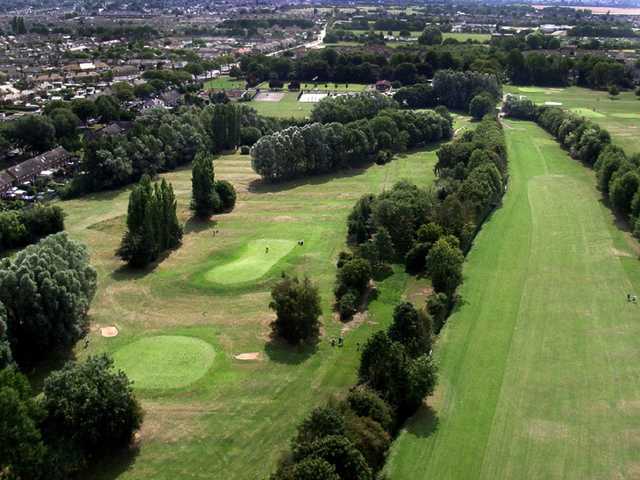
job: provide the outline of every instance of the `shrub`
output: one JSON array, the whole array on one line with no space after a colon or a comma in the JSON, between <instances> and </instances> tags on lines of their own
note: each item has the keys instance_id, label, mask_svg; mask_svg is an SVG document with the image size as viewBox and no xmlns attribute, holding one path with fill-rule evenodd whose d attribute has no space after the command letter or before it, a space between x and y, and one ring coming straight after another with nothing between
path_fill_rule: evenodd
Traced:
<instances>
[{"instance_id":1,"label":"shrub","mask_svg":"<svg viewBox=\"0 0 640 480\"><path fill-rule=\"evenodd\" d=\"M372 480L372 473L363 456L348 438L341 436L331 435L318 440L309 445L305 445L294 452L294 458L297 462L310 457L322 459L335 467L336 472L341 479L346 480Z\"/></svg>"},{"instance_id":2,"label":"shrub","mask_svg":"<svg viewBox=\"0 0 640 480\"><path fill-rule=\"evenodd\" d=\"M262 133L257 127L250 126L246 127L242 127L240 131L240 141L243 146L247 146L247 148L251 147L254 144L262 137Z\"/></svg>"},{"instance_id":3,"label":"shrub","mask_svg":"<svg viewBox=\"0 0 640 480\"><path fill-rule=\"evenodd\" d=\"M295 442L299 444L311 443L317 440L330 435L343 435L345 431L345 423L341 414L334 408L329 406L315 408L305 420L299 425Z\"/></svg>"},{"instance_id":4,"label":"shrub","mask_svg":"<svg viewBox=\"0 0 640 480\"><path fill-rule=\"evenodd\" d=\"M310 280L306 277L301 283L297 277L292 278L286 276L274 286L271 292L272 300L269 307L276 312L277 318L272 324L273 334L282 338L291 344L310 343L318 339L320 325L319 318L321 314L320 299L317 287L311 284Z\"/></svg>"},{"instance_id":5,"label":"shrub","mask_svg":"<svg viewBox=\"0 0 640 480\"><path fill-rule=\"evenodd\" d=\"M449 299L445 293L439 292L440 293L435 293L430 296L427 301L427 309L433 320L433 329L435 334L439 333L444 325L449 311Z\"/></svg>"},{"instance_id":6,"label":"shrub","mask_svg":"<svg viewBox=\"0 0 640 480\"><path fill-rule=\"evenodd\" d=\"M339 299L338 304L338 311L342 320L351 318L358 310L359 299L359 295L352 291L348 291Z\"/></svg>"},{"instance_id":7,"label":"shrub","mask_svg":"<svg viewBox=\"0 0 640 480\"><path fill-rule=\"evenodd\" d=\"M355 415L348 415L346 419L346 436L354 445L358 449L372 469L377 470L383 465L386 454L390 446L391 440L390 436L378 422L369 417L363 417Z\"/></svg>"},{"instance_id":8,"label":"shrub","mask_svg":"<svg viewBox=\"0 0 640 480\"><path fill-rule=\"evenodd\" d=\"M229 182L225 180L215 181L215 190L219 197L221 202L221 207L220 211L227 212L232 211L235 205L236 201L236 192L234 186Z\"/></svg>"},{"instance_id":9,"label":"shrub","mask_svg":"<svg viewBox=\"0 0 640 480\"><path fill-rule=\"evenodd\" d=\"M368 417L379 423L389 434L393 430L394 420L392 409L377 393L363 385L359 385L350 390L346 400L349 407L357 416Z\"/></svg>"},{"instance_id":10,"label":"shrub","mask_svg":"<svg viewBox=\"0 0 640 480\"><path fill-rule=\"evenodd\" d=\"M83 363L69 363L62 369L51 374L45 381L43 404L47 412L46 430L61 439L67 439L77 448L90 457L102 449L115 448L128 445L142 421L142 410L133 393L131 383L122 371L114 372L112 360L105 355L90 358Z\"/></svg>"}]
</instances>

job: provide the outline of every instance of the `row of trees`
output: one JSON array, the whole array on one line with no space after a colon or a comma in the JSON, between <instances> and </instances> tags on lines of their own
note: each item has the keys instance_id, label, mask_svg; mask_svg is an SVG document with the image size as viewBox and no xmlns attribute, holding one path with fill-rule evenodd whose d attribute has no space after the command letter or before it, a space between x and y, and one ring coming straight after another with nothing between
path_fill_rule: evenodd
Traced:
<instances>
[{"instance_id":1,"label":"row of trees","mask_svg":"<svg viewBox=\"0 0 640 480\"><path fill-rule=\"evenodd\" d=\"M493 48L464 44L452 44L448 40L441 44L441 34L436 27L428 27L420 38L429 48L410 48L367 51L367 48L339 51L329 48L318 51L311 51L300 57L294 58L249 55L241 58L239 69L234 73L245 78L250 85L256 85L262 81L277 80L285 82L289 80L343 83L373 83L382 79L397 82L399 86L408 86L417 83L425 83L439 71L448 69L463 72L489 73L516 84L555 85L561 86L575 83L590 88L603 88L612 83L622 88L631 87L633 78L633 68L599 55L582 55L577 58L568 57L557 50L560 46L557 39L537 32L513 36L507 36L492 40ZM371 33L365 37L357 37L370 42L380 42L379 37ZM539 49L547 49L543 54Z\"/></svg>"},{"instance_id":2,"label":"row of trees","mask_svg":"<svg viewBox=\"0 0 640 480\"><path fill-rule=\"evenodd\" d=\"M310 117L312 122L327 123L337 122L346 124L358 120L372 118L385 109L392 108L397 108L398 104L390 97L375 93L360 93L360 94L348 96L326 97L316 104L313 109Z\"/></svg>"},{"instance_id":3,"label":"row of trees","mask_svg":"<svg viewBox=\"0 0 640 480\"><path fill-rule=\"evenodd\" d=\"M344 265L359 265L358 272L369 272L366 282L386 263L404 263L408 272L414 274L426 273L430 276L436 294L430 297L428 306L434 320L435 330L439 331L454 301L456 289L462 281L462 265L465 253L470 247L478 227L499 203L504 191L507 173L506 150L502 129L495 119L488 117L479 123L475 130L466 132L454 141L442 146L437 153L438 159L435 169L438 178L434 188L424 189L405 181L398 183L388 190L376 196L366 194L357 202L348 218L348 240L354 255L342 255L348 260ZM349 310L345 294L349 291L360 300L358 294L364 291L352 287L342 279L344 266L339 269L336 290L337 307L343 316L348 316Z\"/></svg>"},{"instance_id":4,"label":"row of trees","mask_svg":"<svg viewBox=\"0 0 640 480\"><path fill-rule=\"evenodd\" d=\"M444 45L417 50L405 49L390 52L361 50L337 50L330 48L309 51L303 56L294 59L285 57L269 57L262 55L248 55L241 58L239 69L231 74L245 78L249 85L256 85L261 82L277 79L282 81L295 80L304 82L365 83L373 83L381 79L399 82L403 85L410 85L417 82L424 82L440 69L451 69L463 71L472 70L480 72L499 74L504 69L502 56L480 46L466 45L462 46Z\"/></svg>"},{"instance_id":5,"label":"row of trees","mask_svg":"<svg viewBox=\"0 0 640 480\"><path fill-rule=\"evenodd\" d=\"M502 88L500 83L495 75L475 72L461 72L450 70L440 70L435 75L432 83L433 87L433 91L440 104L453 109L468 111L472 99L480 94L485 94L496 101L502 97Z\"/></svg>"},{"instance_id":6,"label":"row of trees","mask_svg":"<svg viewBox=\"0 0 640 480\"><path fill-rule=\"evenodd\" d=\"M80 191L94 191L115 188L139 180L143 174L154 175L159 172L170 170L180 165L191 162L199 151L217 152L237 146L240 140L240 125L241 115L236 105L216 105L202 109L185 107L174 114L160 110L155 110L138 118L133 127L126 135L104 136L88 141L85 147L83 166L84 174L77 179L76 189Z\"/></svg>"},{"instance_id":7,"label":"row of trees","mask_svg":"<svg viewBox=\"0 0 640 480\"><path fill-rule=\"evenodd\" d=\"M3 123L0 129L0 148L18 147L33 155L47 151L59 144L70 150L80 149L80 140L78 127L89 118L97 118L104 122L109 122L113 120L129 119L133 116L121 107L120 103L113 96L101 96L94 101L86 99L78 99L70 102L58 101L49 102L44 110L45 115L37 115L33 114L21 116L15 120Z\"/></svg>"},{"instance_id":8,"label":"row of trees","mask_svg":"<svg viewBox=\"0 0 640 480\"><path fill-rule=\"evenodd\" d=\"M411 272L426 271L431 277L435 292L429 299L425 309L418 309L406 302L396 306L390 328L373 334L363 347L358 373L358 383L344 399L332 399L328 405L317 408L301 423L290 450L284 455L271 480L324 478L333 479L372 479L383 465L391 440L404 420L414 413L435 386L436 370L430 355L434 334L441 329L452 305L456 289L462 281L463 241L468 249L477 227L503 195L506 170L506 149L501 128L495 118L488 117L479 123L475 131L466 133L438 153L436 189L422 189L408 182L400 182L378 196L366 195L357 202L348 220L349 241L354 251L339 254L336 287L337 306L343 318L353 314L371 279L385 265L404 260ZM319 330L320 301L315 287L308 281L285 278L273 289L271 308L276 310L277 318L273 325L274 333L294 343L317 338Z\"/></svg>"},{"instance_id":9,"label":"row of trees","mask_svg":"<svg viewBox=\"0 0 640 480\"><path fill-rule=\"evenodd\" d=\"M64 215L62 209L56 205L35 204L32 208L22 208L0 212L0 252L7 249L11 249L23 247L29 244L34 243L48 235L64 230Z\"/></svg>"},{"instance_id":10,"label":"row of trees","mask_svg":"<svg viewBox=\"0 0 640 480\"><path fill-rule=\"evenodd\" d=\"M362 351L358 373L358 382L343 399L333 398L326 405L314 409L298 427L296 435L292 441L290 451L284 454L275 473L271 476L272 480L328 479L333 480L372 480L383 465L392 440L402 422L422 404L424 398L432 392L436 382L436 369L430 357L432 334L430 318L426 312L415 309L411 303L403 303L396 306L390 327L373 335L367 342Z\"/></svg>"},{"instance_id":11,"label":"row of trees","mask_svg":"<svg viewBox=\"0 0 640 480\"><path fill-rule=\"evenodd\" d=\"M291 127L261 138L251 149L253 169L264 178L271 181L280 181L313 174L328 172L362 163L374 158L381 152L396 152L448 138L452 135L452 122L450 116L434 112L412 112L388 109L369 119L363 119L346 124L336 122L327 124L314 123L300 127ZM387 161L388 155L383 155L383 160Z\"/></svg>"}]
</instances>

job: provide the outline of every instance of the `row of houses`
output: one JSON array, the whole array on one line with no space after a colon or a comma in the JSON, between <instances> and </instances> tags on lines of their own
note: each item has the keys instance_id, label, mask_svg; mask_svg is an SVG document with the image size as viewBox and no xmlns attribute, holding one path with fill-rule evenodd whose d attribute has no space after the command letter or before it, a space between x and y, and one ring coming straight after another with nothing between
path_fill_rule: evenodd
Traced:
<instances>
[{"instance_id":1,"label":"row of houses","mask_svg":"<svg viewBox=\"0 0 640 480\"><path fill-rule=\"evenodd\" d=\"M61 169L66 170L71 169L78 159L61 146L42 154L36 156L4 170L0 171L0 195L6 196L18 187L25 184L31 183L41 176L50 176L56 171Z\"/></svg>"}]
</instances>

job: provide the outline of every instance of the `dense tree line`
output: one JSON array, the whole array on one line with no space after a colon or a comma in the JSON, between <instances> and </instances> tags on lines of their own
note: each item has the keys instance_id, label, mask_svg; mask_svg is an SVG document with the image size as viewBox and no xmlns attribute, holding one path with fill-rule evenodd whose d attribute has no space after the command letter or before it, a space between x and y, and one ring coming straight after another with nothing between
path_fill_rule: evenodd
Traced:
<instances>
[{"instance_id":1,"label":"dense tree line","mask_svg":"<svg viewBox=\"0 0 640 480\"><path fill-rule=\"evenodd\" d=\"M405 419L416 411L425 397L432 392L436 382L436 369L430 357L432 334L430 319L427 313L416 309L411 303L400 303L394 310L390 327L373 335L366 343L361 354L357 385L353 387L343 399L333 399L327 404L313 410L298 427L289 452L283 456L275 473L271 476L272 480L308 479L357 480L372 480L383 465L392 439Z\"/></svg>"},{"instance_id":2,"label":"dense tree line","mask_svg":"<svg viewBox=\"0 0 640 480\"><path fill-rule=\"evenodd\" d=\"M475 72L460 72L449 70L440 70L435 75L433 79L433 90L438 99L439 103L449 108L467 111L472 98L479 94L483 93L497 101L502 95L502 89L500 83L495 75Z\"/></svg>"},{"instance_id":3,"label":"dense tree line","mask_svg":"<svg viewBox=\"0 0 640 480\"><path fill-rule=\"evenodd\" d=\"M430 298L430 310L434 318L435 330L439 331L454 300L455 290L461 282L463 255L469 248L477 230L486 217L499 203L503 195L507 172L506 148L501 127L492 117L480 121L475 130L465 132L453 142L444 145L437 151L438 161L435 167L437 178L435 189L424 189L405 181L376 196L366 194L357 202L348 218L348 239L354 254L343 254L350 262L363 259L371 272L380 263L404 263L407 271L414 274L425 273L431 277L436 294ZM344 288L339 267L336 291L338 311L344 312L341 306ZM388 247L382 241L388 234L389 240Z\"/></svg>"},{"instance_id":4,"label":"dense tree line","mask_svg":"<svg viewBox=\"0 0 640 480\"><path fill-rule=\"evenodd\" d=\"M0 213L0 252L7 249L19 248L38 241L48 235L64 230L64 215L62 209L56 205L37 204L30 208L27 207L18 209L2 211Z\"/></svg>"},{"instance_id":5,"label":"dense tree line","mask_svg":"<svg viewBox=\"0 0 640 480\"><path fill-rule=\"evenodd\" d=\"M237 74L245 78L250 85L275 79L282 81L294 80L307 82L370 83L383 79L395 82L395 86L408 86L417 83L425 83L441 70L492 74L499 78L523 85L562 86L574 83L590 88L602 88L613 82L623 89L632 85L632 68L601 55L588 55L572 58L559 51L561 46L557 38L543 35L539 32L528 31L512 36L497 37L491 41L493 48L459 43L452 39L442 41L440 32L434 27L428 27L421 38L428 48L376 49L357 48L336 50L331 48L308 52L304 55L295 58L248 55L241 58ZM329 33L327 41L352 40L378 44L384 42L382 36L369 31L364 35L357 35L347 30L337 30Z\"/></svg>"},{"instance_id":6,"label":"dense tree line","mask_svg":"<svg viewBox=\"0 0 640 480\"><path fill-rule=\"evenodd\" d=\"M437 70L448 69L465 71L470 70L486 73L498 74L502 71L501 58L479 46L470 46L443 45L418 50L406 49L389 52L369 51L365 49L349 50L337 50L330 48L309 51L304 55L295 59L286 57L269 57L262 55L248 55L241 58L238 74L245 78L249 84L253 85L276 78L283 81L294 80L307 82L362 83L372 83L381 79L399 82L404 85L408 85L419 82L426 82Z\"/></svg>"},{"instance_id":7,"label":"dense tree line","mask_svg":"<svg viewBox=\"0 0 640 480\"><path fill-rule=\"evenodd\" d=\"M90 118L96 118L103 122L110 122L114 120L127 120L132 118L132 114L124 109L115 97L103 95L94 101L86 99L77 99L70 102L59 100L48 102L44 109L44 115L29 114L21 116L15 120L4 122L0 127L0 149L7 149L17 147L32 155L36 155L49 150L60 144L69 150L78 150L81 146L78 127Z\"/></svg>"},{"instance_id":8,"label":"dense tree line","mask_svg":"<svg viewBox=\"0 0 640 480\"><path fill-rule=\"evenodd\" d=\"M353 166L374 158L382 152L398 152L424 144L450 138L452 133L451 119L432 111L424 112L414 112L386 109L370 119L362 119L346 124L336 122L327 124L314 123L300 127L291 127L263 137L251 148L252 166L262 177L271 181L280 181L308 175L328 172L347 167ZM381 162L387 162L389 155L379 156Z\"/></svg>"},{"instance_id":9,"label":"dense tree line","mask_svg":"<svg viewBox=\"0 0 640 480\"><path fill-rule=\"evenodd\" d=\"M183 230L178 221L176 212L177 206L172 186L164 180L153 185L149 176L144 175L139 183L132 190L129 199L127 218L127 229L124 235L120 246L117 251L117 255L131 266L136 267L144 267L158 258L160 254L169 249L177 247L182 240Z\"/></svg>"},{"instance_id":10,"label":"dense tree line","mask_svg":"<svg viewBox=\"0 0 640 480\"><path fill-rule=\"evenodd\" d=\"M312 122L327 123L338 122L344 124L358 120L371 118L377 115L381 111L388 108L396 108L398 105L394 100L386 96L375 93L361 93L356 95L329 97L323 99L314 106L310 117Z\"/></svg>"},{"instance_id":11,"label":"dense tree line","mask_svg":"<svg viewBox=\"0 0 640 480\"><path fill-rule=\"evenodd\" d=\"M575 37L612 37L619 38L624 37L635 38L637 35L633 28L629 25L620 24L616 25L612 25L609 23L602 22L598 23L592 20L587 23L579 23L569 30L568 35Z\"/></svg>"},{"instance_id":12,"label":"dense tree line","mask_svg":"<svg viewBox=\"0 0 640 480\"><path fill-rule=\"evenodd\" d=\"M240 144L241 127L244 117L256 119L255 115L244 115L238 106L231 104L210 106L203 109L185 107L174 114L161 110L154 110L136 119L133 127L125 135L103 136L90 140L86 143L82 169L84 173L76 179L75 189L81 191L95 191L119 187L138 180L145 174L154 175L160 172L171 170L180 165L191 162L199 151L214 153L233 148Z\"/></svg>"},{"instance_id":13,"label":"dense tree line","mask_svg":"<svg viewBox=\"0 0 640 480\"><path fill-rule=\"evenodd\" d=\"M271 480L319 478L342 479L373 479L383 465L391 440L404 420L414 413L436 385L436 370L431 357L433 335L441 329L452 305L455 291L462 280L463 253L459 244L472 241L462 233L470 223L474 234L476 227L501 197L506 169L506 149L500 125L494 118L485 118L473 132L466 133L439 153L437 191L421 189L407 182L401 182L379 196L366 195L357 202L348 220L350 242L354 253L342 252L339 257L336 293L356 295L367 287L374 268L380 262L395 262L403 258L408 259L407 269L425 270L431 277L435 292L429 299L423 311L406 302L395 307L389 329L373 334L363 347L358 372L358 383L344 399L334 399L325 406L316 408L300 425L290 451L282 459Z\"/></svg>"}]
</instances>

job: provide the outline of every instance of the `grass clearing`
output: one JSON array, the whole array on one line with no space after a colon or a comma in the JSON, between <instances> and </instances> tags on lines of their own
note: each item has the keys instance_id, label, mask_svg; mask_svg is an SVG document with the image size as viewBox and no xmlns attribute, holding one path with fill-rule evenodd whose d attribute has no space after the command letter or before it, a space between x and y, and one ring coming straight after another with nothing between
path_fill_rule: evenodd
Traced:
<instances>
[{"instance_id":1,"label":"grass clearing","mask_svg":"<svg viewBox=\"0 0 640 480\"><path fill-rule=\"evenodd\" d=\"M117 454L95 465L86 478L93 480L158 480L218 478L221 471L228 480L258 480L273 470L281 451L287 448L298 423L314 407L336 393L342 393L355 382L360 345L374 332L388 325L393 307L407 294L409 276L400 268L377 286L380 295L371 303L367 320L347 331L344 348L331 348L330 339L340 333L345 325L333 317L332 306L337 254L345 247L347 217L356 200L366 193L378 194L403 178L424 186L433 181L436 145L427 149L398 155L392 162L274 185L261 183L250 167L250 156L235 154L220 156L215 161L216 178L232 181L239 194L234 212L215 216L208 222L193 220L189 208L191 192L191 171L188 166L162 175L173 185L178 204L178 217L185 225L183 244L160 263L140 273L124 269L114 253L122 237L130 188L100 193L60 203L66 214L65 225L71 237L88 244L92 262L98 273L98 289L89 314L92 324L89 347L75 349L78 359L104 352L123 355L134 365L140 340L155 336L182 336L202 340L216 349L214 363L201 378L182 387L139 389L138 395L146 412L138 455ZM308 276L318 284L322 302L322 338L315 352L288 348L268 341L273 314L269 309L269 291L275 278L268 275L239 287L195 281L207 272L230 261L230 254L256 239L278 239L293 242L303 239L305 244L279 260L275 271ZM117 337L103 338L96 327L116 324L120 332ZM246 352L258 352L262 361L239 361L233 357ZM429 287L411 282L411 294ZM456 118L456 129L465 118Z\"/></svg>"},{"instance_id":2,"label":"grass clearing","mask_svg":"<svg viewBox=\"0 0 640 480\"><path fill-rule=\"evenodd\" d=\"M130 343L115 351L113 355L116 367L124 370L133 382L136 389L168 389L184 387L198 380L204 376L213 363L215 355L215 350L210 344L201 339L185 336L165 335L142 338Z\"/></svg>"},{"instance_id":3,"label":"grass clearing","mask_svg":"<svg viewBox=\"0 0 640 480\"><path fill-rule=\"evenodd\" d=\"M592 110L586 108L582 108L578 107L580 108L572 108L571 111L572 111L578 115L588 118L607 118L605 117L607 116L602 113Z\"/></svg>"},{"instance_id":4,"label":"grass clearing","mask_svg":"<svg viewBox=\"0 0 640 480\"><path fill-rule=\"evenodd\" d=\"M205 274L205 279L210 282L226 285L248 282L252 280L256 280L262 277L284 257L292 251L296 244L293 240L261 239L253 240L244 246L234 259L229 262L213 268Z\"/></svg>"},{"instance_id":5,"label":"grass clearing","mask_svg":"<svg viewBox=\"0 0 640 480\"><path fill-rule=\"evenodd\" d=\"M390 479L475 479L520 478L572 479L635 478L638 470L637 451L640 440L640 386L635 380L640 374L640 351L637 340L640 335L639 306L627 302L626 293L640 291L640 270L637 258L637 242L617 228L611 211L601 203L593 172L570 158L548 134L531 122L506 121L510 164L510 185L502 206L482 228L465 264L465 282L461 291L463 302L446 327L435 351L441 381L429 405L408 423L393 447L387 471Z\"/></svg>"},{"instance_id":6,"label":"grass clearing","mask_svg":"<svg viewBox=\"0 0 640 480\"><path fill-rule=\"evenodd\" d=\"M280 118L287 118L291 117L296 118L305 118L310 115L314 105L313 103L298 102L298 98L299 92L285 92L281 100L277 102L259 102L253 101L247 104L258 112L258 114L268 116Z\"/></svg>"},{"instance_id":7,"label":"grass clearing","mask_svg":"<svg viewBox=\"0 0 640 480\"><path fill-rule=\"evenodd\" d=\"M228 76L220 76L220 77L206 81L203 86L204 90L215 89L245 89L246 81L241 79L239 80L235 80Z\"/></svg>"},{"instance_id":8,"label":"grass clearing","mask_svg":"<svg viewBox=\"0 0 640 480\"><path fill-rule=\"evenodd\" d=\"M624 148L627 153L640 153L640 144L637 140L640 130L640 126L637 121L640 117L640 101L632 91L622 91L617 99L612 99L606 91L591 90L579 87L553 88L504 86L505 93L524 94L540 105L548 101L562 102L562 108L573 110L599 124L611 133L614 143Z\"/></svg>"}]
</instances>

